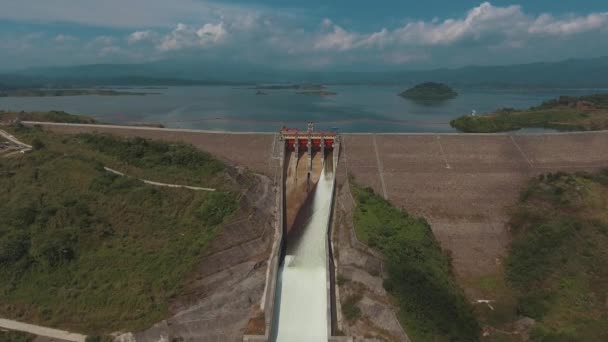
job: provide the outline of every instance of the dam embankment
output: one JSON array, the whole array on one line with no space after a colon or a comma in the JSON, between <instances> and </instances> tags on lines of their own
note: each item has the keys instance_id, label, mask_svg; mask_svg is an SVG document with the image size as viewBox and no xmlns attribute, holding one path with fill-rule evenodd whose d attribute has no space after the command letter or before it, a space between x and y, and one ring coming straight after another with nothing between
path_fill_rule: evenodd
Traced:
<instances>
[{"instance_id":1,"label":"dam embankment","mask_svg":"<svg viewBox=\"0 0 608 342\"><path fill-rule=\"evenodd\" d=\"M451 253L455 274L471 298L479 298L483 295L475 284L476 280L501 271L501 260L510 244L510 235L507 223L510 209L517 201L520 191L530 178L538 174L561 171L572 172L592 171L608 167L608 132L589 132L527 135L489 134L462 134L342 135L342 158L344 171L353 176L359 184L371 187L395 205L428 220L443 249Z\"/></svg>"}]
</instances>

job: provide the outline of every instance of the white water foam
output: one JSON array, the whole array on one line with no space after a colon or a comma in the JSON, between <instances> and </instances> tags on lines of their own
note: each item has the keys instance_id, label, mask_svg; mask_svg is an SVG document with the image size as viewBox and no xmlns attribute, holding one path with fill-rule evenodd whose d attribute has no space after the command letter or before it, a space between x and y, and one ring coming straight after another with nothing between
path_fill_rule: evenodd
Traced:
<instances>
[{"instance_id":1,"label":"white water foam","mask_svg":"<svg viewBox=\"0 0 608 342\"><path fill-rule=\"evenodd\" d=\"M292 243L288 243L286 255L279 271L271 341L288 342L308 342L321 341L326 342L328 338L328 326L327 307L328 303L326 271L327 267L326 243L331 207L331 202L334 178L332 173L324 168L317 186L313 199L311 216L304 226L299 240Z\"/></svg>"}]
</instances>

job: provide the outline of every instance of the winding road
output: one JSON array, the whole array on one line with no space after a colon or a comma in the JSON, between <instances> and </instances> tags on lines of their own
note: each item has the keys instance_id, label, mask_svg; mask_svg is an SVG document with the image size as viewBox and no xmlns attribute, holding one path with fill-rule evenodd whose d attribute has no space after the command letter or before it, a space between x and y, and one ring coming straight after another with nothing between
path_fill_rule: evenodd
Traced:
<instances>
[{"instance_id":1,"label":"winding road","mask_svg":"<svg viewBox=\"0 0 608 342\"><path fill-rule=\"evenodd\" d=\"M23 149L23 151L31 150L32 148L32 146L24 143L20 141L15 137L7 132L3 130L0 130L0 136L1 136L19 146Z\"/></svg>"},{"instance_id":2,"label":"winding road","mask_svg":"<svg viewBox=\"0 0 608 342\"><path fill-rule=\"evenodd\" d=\"M173 184L162 183L143 179L138 179L141 181L146 184L163 187L180 188L184 188L197 191L204 191L215 192L216 190L217 189L210 188L198 187L185 185ZM104 167L105 170L114 174L121 176L126 176L125 174L116 170L112 169L108 167Z\"/></svg>"}]
</instances>

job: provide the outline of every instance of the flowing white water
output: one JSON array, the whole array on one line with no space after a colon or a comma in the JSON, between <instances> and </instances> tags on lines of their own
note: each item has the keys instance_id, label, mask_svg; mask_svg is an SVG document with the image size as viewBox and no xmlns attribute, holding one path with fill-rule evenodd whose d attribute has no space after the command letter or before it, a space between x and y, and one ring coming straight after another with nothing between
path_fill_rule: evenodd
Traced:
<instances>
[{"instance_id":1,"label":"flowing white water","mask_svg":"<svg viewBox=\"0 0 608 342\"><path fill-rule=\"evenodd\" d=\"M328 338L327 286L326 271L327 267L326 248L327 231L330 215L333 184L334 180L333 173L324 168L317 186L312 203L312 215L304 225L302 234L297 241L288 241L285 257L279 271L272 332L272 341L285 342L308 342L321 341L326 342Z\"/></svg>"}]
</instances>

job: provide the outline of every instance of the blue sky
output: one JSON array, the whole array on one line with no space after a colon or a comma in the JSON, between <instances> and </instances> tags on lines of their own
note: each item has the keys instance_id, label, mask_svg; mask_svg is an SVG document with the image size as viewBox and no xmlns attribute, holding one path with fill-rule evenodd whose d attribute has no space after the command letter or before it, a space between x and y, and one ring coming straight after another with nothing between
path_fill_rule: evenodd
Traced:
<instances>
[{"instance_id":1,"label":"blue sky","mask_svg":"<svg viewBox=\"0 0 608 342\"><path fill-rule=\"evenodd\" d=\"M287 69L334 70L372 70L452 67L475 64L508 64L603 56L608 55L608 0L534 0L522 1L496 0L489 2L462 0L426 0L422 1L390 0L306 0L235 0L215 1L193 0L0 0L0 69L7 70L34 66L103 63L134 63L170 59L196 61L210 64L227 62Z\"/></svg>"}]
</instances>

